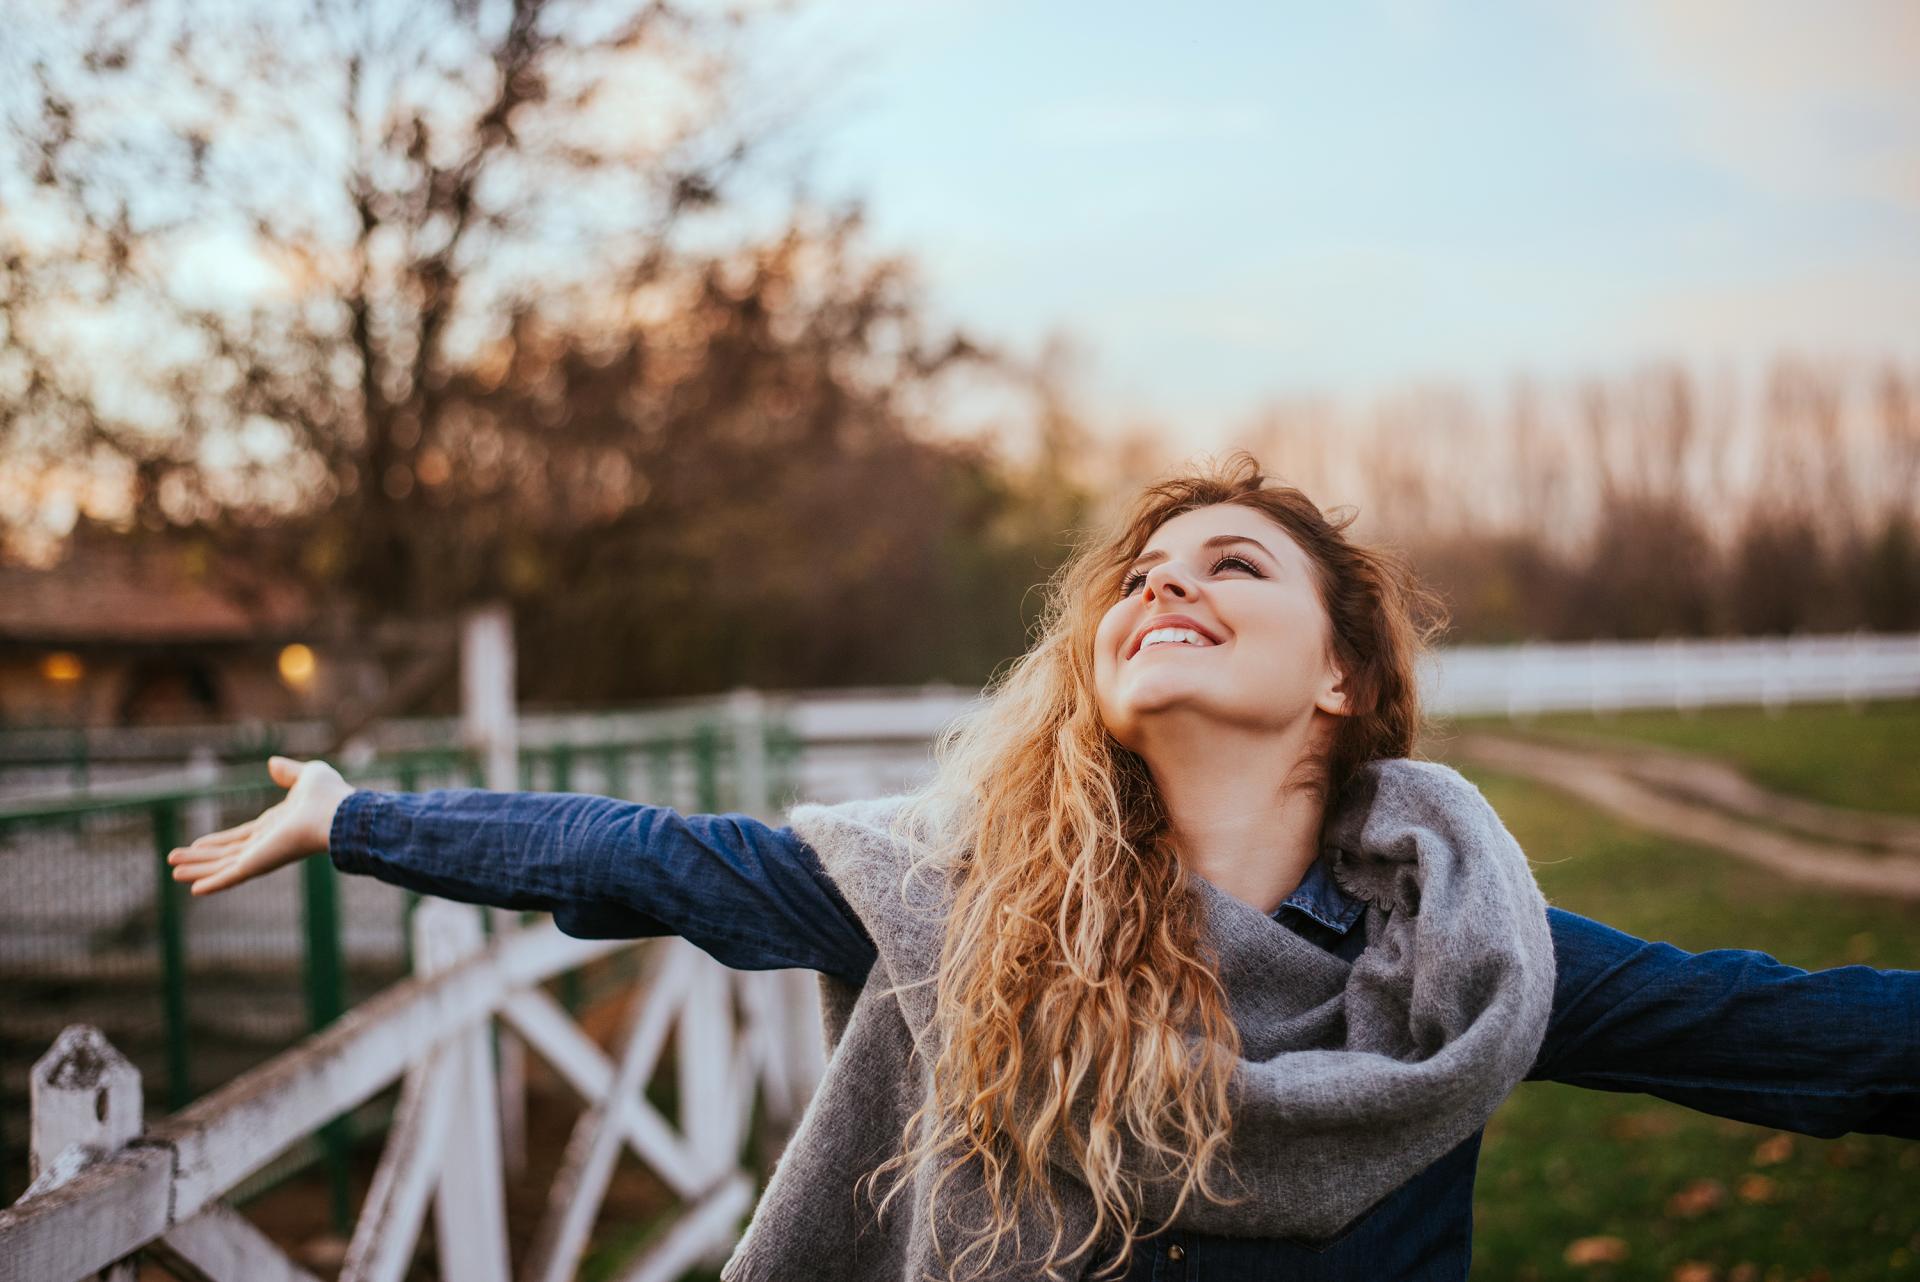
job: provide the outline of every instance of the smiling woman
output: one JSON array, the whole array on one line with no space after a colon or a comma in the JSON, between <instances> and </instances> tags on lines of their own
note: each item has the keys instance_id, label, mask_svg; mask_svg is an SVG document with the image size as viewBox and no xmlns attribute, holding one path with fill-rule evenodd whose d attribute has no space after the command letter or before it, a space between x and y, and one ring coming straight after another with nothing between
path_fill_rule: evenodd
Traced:
<instances>
[{"instance_id":1,"label":"smiling woman","mask_svg":"<svg viewBox=\"0 0 1920 1282\"><path fill-rule=\"evenodd\" d=\"M1333 1162L1318 1144L1234 1145L1235 1085L1246 1136L1290 1109L1296 1123L1314 1110L1292 1093L1310 1078L1301 1059L1272 1061L1304 1070L1262 1078L1242 1050L1328 1052L1345 1073L1348 1110L1385 1085L1312 1018L1280 1030L1264 1018L1339 1001L1346 976L1317 989L1312 959L1293 958L1275 975L1273 912L1302 885L1339 825L1329 799L1347 800L1346 818L1378 809L1381 832L1366 835L1368 851L1410 815L1486 856L1491 877L1462 902L1458 920L1507 919L1504 960L1481 959L1505 981L1473 1000L1514 1020L1507 1032L1543 1031L1552 976L1543 905L1528 879L1501 880L1498 850L1525 864L1470 785L1435 766L1357 777L1365 763L1408 763L1420 717L1412 673L1440 612L1397 556L1355 545L1299 490L1270 481L1244 452L1222 467L1174 477L1141 493L1114 527L1086 543L1054 583L1044 632L976 716L948 732L935 785L900 808L894 835L923 829L938 863L955 873L937 1000L951 1030L934 1070L938 1126L903 1159L956 1158L996 1174L989 1229L963 1243L959 1265L998 1260L1003 1236L1015 1243L1066 1228L1073 1257L1107 1234L1127 1253L1146 1207L1185 1227L1325 1236L1362 1208L1339 1203L1421 1154L1429 1161L1472 1131L1461 1090L1427 1116L1448 1135L1408 1133L1398 1153ZM1410 972L1394 974L1383 945L1365 982L1401 995L1401 1009L1369 1027L1366 999L1353 995L1342 1014L1373 1047L1414 1044L1387 1026L1415 1009ZM1447 1041L1484 1087L1526 1068L1478 1058L1472 1022L1438 1016L1426 1031L1428 1057ZM1226 1159L1255 1177L1252 1208L1221 1218L1189 1202L1216 1198L1214 1162ZM1047 1161L1073 1171L1079 1203L1055 1204ZM1312 1170L1339 1171L1340 1193L1302 1186ZM1353 830L1350 886L1360 885L1361 832ZM1234 975L1268 974L1261 994L1237 988ZM1398 1081L1403 1104L1438 1084ZM1448 989L1449 976L1432 973L1426 997Z\"/></svg>"},{"instance_id":2,"label":"smiling woman","mask_svg":"<svg viewBox=\"0 0 1920 1282\"><path fill-rule=\"evenodd\" d=\"M1243 455L1150 486L1113 527L1085 543L1054 578L1039 639L938 742L934 779L914 795L794 807L789 826L570 794L354 791L325 763L271 762L289 796L257 819L172 853L177 877L206 894L325 848L339 867L446 897L551 911L564 931L591 937L681 934L733 967L817 969L833 1055L723 1275L727 1280L956 1278L1465 1279L1471 1255L1475 1162L1486 1119L1524 1078L1651 1093L1703 1111L1822 1136L1861 1131L1920 1138L1920 972L1849 966L1810 973L1744 949L1686 953L1547 905L1521 849L1476 786L1443 765L1411 759L1422 714L1413 672L1439 612L1397 557L1353 544L1312 502Z\"/></svg>"},{"instance_id":3,"label":"smiling woman","mask_svg":"<svg viewBox=\"0 0 1920 1282\"><path fill-rule=\"evenodd\" d=\"M1147 760L1188 866L1248 901L1271 908L1292 888L1317 856L1321 809L1359 762L1410 754L1419 728L1412 667L1423 643L1443 625L1439 600L1420 587L1404 562L1382 550L1357 547L1297 488L1261 484L1249 456L1239 475L1215 489L1177 481L1150 501L1152 529L1136 528L1123 546L1137 546L1093 638L1094 679L1102 725L1117 743ZM1170 627L1197 633L1197 647L1147 644Z\"/></svg>"}]
</instances>

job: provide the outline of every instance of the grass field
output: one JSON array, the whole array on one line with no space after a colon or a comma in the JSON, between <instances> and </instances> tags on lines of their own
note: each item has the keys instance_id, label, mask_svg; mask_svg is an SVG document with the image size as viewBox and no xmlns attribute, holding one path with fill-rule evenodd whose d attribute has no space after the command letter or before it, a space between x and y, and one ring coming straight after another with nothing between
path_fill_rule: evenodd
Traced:
<instances>
[{"instance_id":1,"label":"grass field","mask_svg":"<svg viewBox=\"0 0 1920 1282\"><path fill-rule=\"evenodd\" d=\"M1489 1123L1477 1184L1474 1279L1678 1279L1720 1282L1920 1278L1920 1142L1859 1134L1828 1141L1716 1118L1647 1096L1591 1091L1550 1083L1525 1083ZM1877 903L1784 881L1730 857L1642 834L1529 782L1471 771L1528 854L1549 902L1638 935L1696 951L1719 947L1753 948L1809 970L1860 962L1880 968L1920 969L1920 905ZM1868 773L1885 780L1911 766L1911 746L1920 736L1920 704L1859 716L1822 709L1769 718L1761 714L1613 718L1606 732L1700 750L1726 749L1775 786L1837 802L1858 801L1855 782L1832 776ZM1567 1247L1588 1238L1616 1239L1587 1249L1620 1257L1612 1262L1569 1263Z\"/></svg>"},{"instance_id":2,"label":"grass field","mask_svg":"<svg viewBox=\"0 0 1920 1282\"><path fill-rule=\"evenodd\" d=\"M1502 718L1461 720L1459 727L1490 730L1515 729L1618 743L1638 742L1717 755L1742 768L1762 786L1839 806L1920 815L1920 699L1865 703L1856 710L1843 705L1792 705L1774 715L1757 708L1709 708L1690 715L1659 712L1627 712L1598 717L1588 714L1553 714L1515 722Z\"/></svg>"}]
</instances>

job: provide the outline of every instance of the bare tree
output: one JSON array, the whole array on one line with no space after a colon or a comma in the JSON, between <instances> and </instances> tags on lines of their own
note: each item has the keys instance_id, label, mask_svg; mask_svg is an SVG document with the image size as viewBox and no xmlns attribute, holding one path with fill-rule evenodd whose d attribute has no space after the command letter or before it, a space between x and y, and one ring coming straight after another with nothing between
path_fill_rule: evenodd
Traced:
<instances>
[{"instance_id":1,"label":"bare tree","mask_svg":"<svg viewBox=\"0 0 1920 1282\"><path fill-rule=\"evenodd\" d=\"M476 387L506 385L529 333L631 326L687 273L676 233L727 213L722 197L767 131L735 98L730 80L739 16L628 0L327 0L125 5L113 0L82 0L9 15L0 164L0 450L21 470L80 459L124 477L144 524L262 525L292 512L332 509L334 542L304 552L373 610L431 609L505 571L498 540L437 537L468 552L461 563L421 555L420 538L462 474L505 468L515 483L496 492L491 527L573 521L624 501L604 440L580 442L561 430L551 396L495 418L484 441L453 421Z\"/></svg>"},{"instance_id":2,"label":"bare tree","mask_svg":"<svg viewBox=\"0 0 1920 1282\"><path fill-rule=\"evenodd\" d=\"M1852 563L1856 566L1855 589L1863 621L1872 628L1903 631L1920 626L1920 400L1913 385L1896 367L1888 366L1879 373L1874 390L1874 420L1877 428L1876 455L1881 462L1879 491L1872 518L1863 512L1861 541L1853 550Z\"/></svg>"}]
</instances>

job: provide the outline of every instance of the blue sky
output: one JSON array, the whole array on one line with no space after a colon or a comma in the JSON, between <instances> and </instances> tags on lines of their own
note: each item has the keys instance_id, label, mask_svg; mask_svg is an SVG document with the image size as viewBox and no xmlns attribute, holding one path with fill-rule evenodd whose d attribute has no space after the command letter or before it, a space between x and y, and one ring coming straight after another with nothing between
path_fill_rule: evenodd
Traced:
<instances>
[{"instance_id":1,"label":"blue sky","mask_svg":"<svg viewBox=\"0 0 1920 1282\"><path fill-rule=\"evenodd\" d=\"M1645 358L1750 363L1779 350L1866 358L1920 355L1920 5L1901 3L1816 6L1779 2L1568 5L1378 3L1153 5L938 0L903 6L820 0L785 29L770 56L825 91L807 115L815 187L865 197L876 240L916 255L934 312L1024 346L1063 330L1082 345L1087 405L1103 418L1151 418L1211 444L1270 397L1321 394L1358 401L1431 377L1497 390L1515 373L1550 379L1623 372Z\"/></svg>"}]
</instances>

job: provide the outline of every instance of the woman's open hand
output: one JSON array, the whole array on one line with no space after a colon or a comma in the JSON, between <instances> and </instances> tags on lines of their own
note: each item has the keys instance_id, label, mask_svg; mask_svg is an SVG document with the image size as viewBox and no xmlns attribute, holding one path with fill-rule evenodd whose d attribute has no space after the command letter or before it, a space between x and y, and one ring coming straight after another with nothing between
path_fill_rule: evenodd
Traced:
<instances>
[{"instance_id":1,"label":"woman's open hand","mask_svg":"<svg viewBox=\"0 0 1920 1282\"><path fill-rule=\"evenodd\" d=\"M267 764L273 781L289 790L286 796L254 818L236 826L198 837L190 845L168 852L174 880L188 883L194 895L215 893L310 855L327 851L333 816L341 801L354 790L333 767L320 760L302 762L274 755Z\"/></svg>"}]
</instances>

